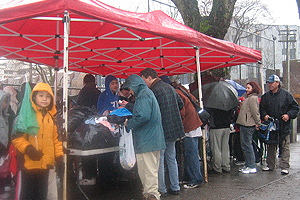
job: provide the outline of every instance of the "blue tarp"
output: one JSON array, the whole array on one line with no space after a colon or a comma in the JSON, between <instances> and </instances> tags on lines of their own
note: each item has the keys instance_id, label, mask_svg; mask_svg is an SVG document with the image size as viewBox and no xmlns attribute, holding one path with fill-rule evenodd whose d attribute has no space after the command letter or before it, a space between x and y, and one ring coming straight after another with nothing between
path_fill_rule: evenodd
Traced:
<instances>
[{"instance_id":1,"label":"blue tarp","mask_svg":"<svg viewBox=\"0 0 300 200\"><path fill-rule=\"evenodd\" d=\"M117 109L111 112L109 115L116 115L121 117L126 116L132 116L132 114L128 109L124 108L119 108L121 109Z\"/></svg>"},{"instance_id":2,"label":"blue tarp","mask_svg":"<svg viewBox=\"0 0 300 200\"><path fill-rule=\"evenodd\" d=\"M246 91L246 88L236 82L235 81L226 79L227 82L233 85L236 90L237 90L238 94L238 96L242 96Z\"/></svg>"}]
</instances>

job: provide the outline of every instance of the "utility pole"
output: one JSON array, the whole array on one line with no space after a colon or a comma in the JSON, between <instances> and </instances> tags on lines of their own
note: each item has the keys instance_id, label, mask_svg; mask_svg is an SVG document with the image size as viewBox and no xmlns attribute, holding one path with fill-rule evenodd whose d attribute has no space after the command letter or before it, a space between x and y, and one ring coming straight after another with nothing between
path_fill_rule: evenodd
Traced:
<instances>
[{"instance_id":1,"label":"utility pole","mask_svg":"<svg viewBox=\"0 0 300 200\"><path fill-rule=\"evenodd\" d=\"M290 43L295 43L296 41L296 30L290 30L288 24L286 27L286 30L279 30L279 38L280 38L279 42L281 42L285 43L286 51L286 63L284 76L284 80L286 84L288 92L289 90L290 92Z\"/></svg>"}]
</instances>

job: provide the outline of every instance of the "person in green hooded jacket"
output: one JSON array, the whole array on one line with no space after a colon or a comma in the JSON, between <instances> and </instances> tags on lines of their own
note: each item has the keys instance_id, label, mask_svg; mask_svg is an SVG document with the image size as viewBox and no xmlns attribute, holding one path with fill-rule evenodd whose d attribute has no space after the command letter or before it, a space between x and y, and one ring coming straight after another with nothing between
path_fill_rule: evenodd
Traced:
<instances>
[{"instance_id":1,"label":"person in green hooded jacket","mask_svg":"<svg viewBox=\"0 0 300 200\"><path fill-rule=\"evenodd\" d=\"M158 191L158 173L160 157L160 150L165 149L165 141L162 124L161 117L160 109L156 98L151 90L147 86L143 79L137 75L130 75L126 80L123 86L130 89L130 91L136 96L133 112L132 119L129 119L125 124L128 128L132 129L133 135L133 140L137 161L138 173L140 177L141 181L143 185L143 194L146 199L160 199L160 194Z\"/></svg>"}]
</instances>

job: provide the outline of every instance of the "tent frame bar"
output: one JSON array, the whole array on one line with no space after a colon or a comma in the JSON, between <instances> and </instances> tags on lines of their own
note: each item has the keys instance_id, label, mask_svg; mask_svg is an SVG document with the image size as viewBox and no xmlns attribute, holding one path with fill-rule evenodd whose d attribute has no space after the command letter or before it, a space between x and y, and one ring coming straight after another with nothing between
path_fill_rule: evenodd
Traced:
<instances>
[{"instance_id":1,"label":"tent frame bar","mask_svg":"<svg viewBox=\"0 0 300 200\"><path fill-rule=\"evenodd\" d=\"M203 110L202 92L201 77L201 73L200 58L199 47L198 47L194 49L196 49L196 56L197 74L198 82L199 100L200 106ZM203 150L204 172L204 181L207 182L208 182L207 164L206 146L206 136L205 129L202 129L202 144Z\"/></svg>"},{"instance_id":2,"label":"tent frame bar","mask_svg":"<svg viewBox=\"0 0 300 200\"><path fill-rule=\"evenodd\" d=\"M63 81L63 116L64 124L63 122L64 134L64 138L63 145L65 149L67 149L67 145L68 121L68 64L69 44L70 24L70 20L69 13L65 10L64 17L65 15L64 20L64 51L63 68L64 72ZM63 182L63 200L67 200L67 156L68 155L64 154L64 160L65 168Z\"/></svg>"}]
</instances>

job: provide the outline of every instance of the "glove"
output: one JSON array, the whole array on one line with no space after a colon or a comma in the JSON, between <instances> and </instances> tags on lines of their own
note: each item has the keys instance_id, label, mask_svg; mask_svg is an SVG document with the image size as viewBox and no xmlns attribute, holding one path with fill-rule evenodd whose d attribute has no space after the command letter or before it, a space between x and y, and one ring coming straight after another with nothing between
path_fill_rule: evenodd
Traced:
<instances>
[{"instance_id":1,"label":"glove","mask_svg":"<svg viewBox=\"0 0 300 200\"><path fill-rule=\"evenodd\" d=\"M27 154L31 160L35 161L39 161L42 157L44 154L43 155L42 151L37 151L36 148L31 145L28 145L25 149L25 154Z\"/></svg>"},{"instance_id":2,"label":"glove","mask_svg":"<svg viewBox=\"0 0 300 200\"><path fill-rule=\"evenodd\" d=\"M64 174L64 167L63 156L60 156L55 159L56 163L56 169L55 167L57 175L57 176L62 179Z\"/></svg>"}]
</instances>

